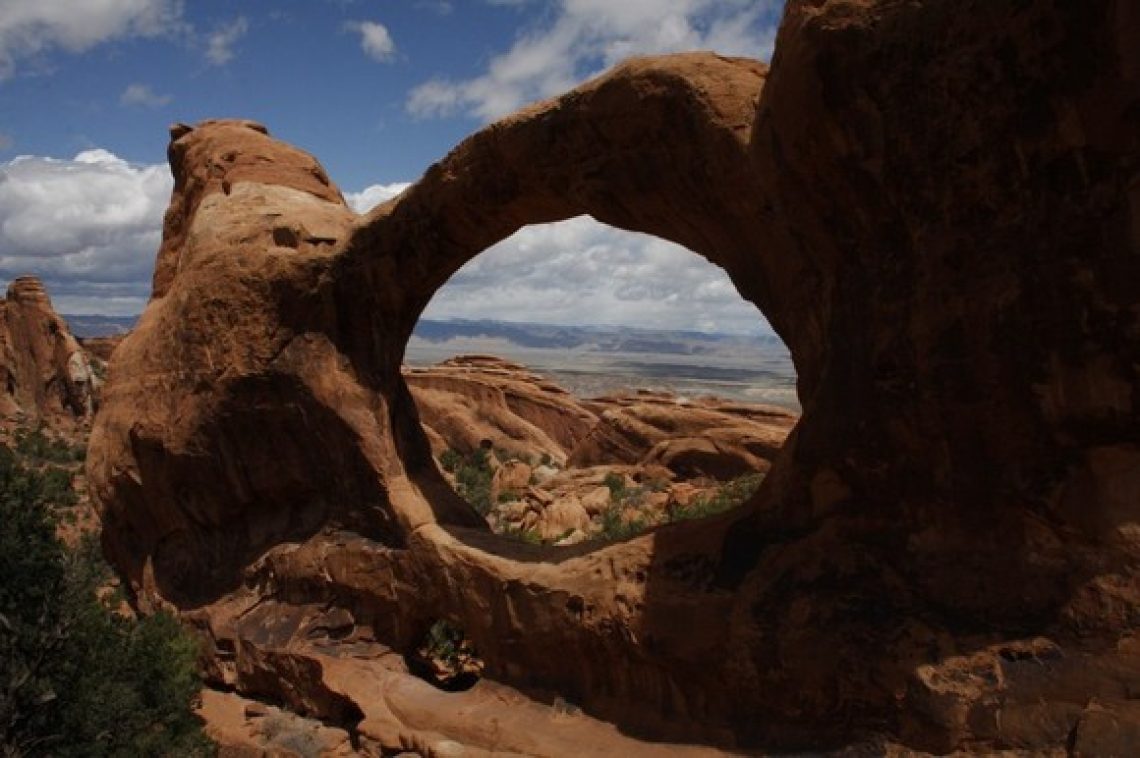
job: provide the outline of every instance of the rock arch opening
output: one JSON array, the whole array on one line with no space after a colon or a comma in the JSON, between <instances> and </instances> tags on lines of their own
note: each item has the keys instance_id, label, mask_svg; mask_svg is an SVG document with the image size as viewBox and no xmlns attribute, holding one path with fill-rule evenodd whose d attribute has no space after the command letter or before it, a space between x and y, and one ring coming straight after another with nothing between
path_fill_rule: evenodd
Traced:
<instances>
[{"instance_id":1,"label":"rock arch opening","mask_svg":"<svg viewBox=\"0 0 1140 758\"><path fill-rule=\"evenodd\" d=\"M754 496L798 417L794 369L788 350L754 305L741 297L724 270L679 245L649 235L626 232L581 215L561 222L528 226L469 260L434 294L405 347L403 373L438 470L496 533L538 545L602 544L628 538L661 525L710 516L736 508Z\"/></svg>"}]
</instances>

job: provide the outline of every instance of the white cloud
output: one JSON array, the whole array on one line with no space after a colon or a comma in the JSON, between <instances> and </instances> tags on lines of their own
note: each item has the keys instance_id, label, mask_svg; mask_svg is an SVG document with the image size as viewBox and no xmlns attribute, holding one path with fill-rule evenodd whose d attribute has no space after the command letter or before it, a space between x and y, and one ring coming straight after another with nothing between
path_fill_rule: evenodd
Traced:
<instances>
[{"instance_id":1,"label":"white cloud","mask_svg":"<svg viewBox=\"0 0 1140 758\"><path fill-rule=\"evenodd\" d=\"M365 54L379 62L388 62L394 58L396 50L394 42L387 28L379 22L367 21L351 22L346 26L351 30L357 32L361 35L361 47Z\"/></svg>"},{"instance_id":2,"label":"white cloud","mask_svg":"<svg viewBox=\"0 0 1140 758\"><path fill-rule=\"evenodd\" d=\"M162 218L173 184L166 164L132 165L105 150L85 150L69 160L23 155L0 165L0 283L29 272L43 278L57 308L64 312L94 312L129 316L141 311L147 300L154 260L161 236Z\"/></svg>"},{"instance_id":3,"label":"white cloud","mask_svg":"<svg viewBox=\"0 0 1140 758\"><path fill-rule=\"evenodd\" d=\"M159 95L148 85L140 83L131 83L124 91L120 97L120 102L125 105L137 105L156 108L169 104L173 98L169 95Z\"/></svg>"},{"instance_id":4,"label":"white cloud","mask_svg":"<svg viewBox=\"0 0 1140 758\"><path fill-rule=\"evenodd\" d=\"M398 195L411 185L405 182L382 185L371 185L356 193L348 192L344 193L345 202L357 213L364 213L376 206Z\"/></svg>"},{"instance_id":5,"label":"white cloud","mask_svg":"<svg viewBox=\"0 0 1140 758\"><path fill-rule=\"evenodd\" d=\"M250 25L245 17L238 17L228 22L220 24L205 38L206 56L211 65L223 66L235 57L234 46L247 32Z\"/></svg>"},{"instance_id":6,"label":"white cloud","mask_svg":"<svg viewBox=\"0 0 1140 758\"><path fill-rule=\"evenodd\" d=\"M31 58L57 48L74 53L82 52L109 40L137 36L150 37L172 32L181 27L182 3L178 0L99 0L95 2L67 0L4 0L0 5L0 79L12 76L20 60Z\"/></svg>"},{"instance_id":7,"label":"white cloud","mask_svg":"<svg viewBox=\"0 0 1140 758\"><path fill-rule=\"evenodd\" d=\"M631 56L708 49L722 54L769 58L784 0L559 0L557 13L547 25L521 35L509 50L492 58L484 74L461 82L434 78L411 90L405 104L408 112L417 117L445 116L462 113L490 122L532 101L555 95Z\"/></svg>"},{"instance_id":8,"label":"white cloud","mask_svg":"<svg viewBox=\"0 0 1140 758\"><path fill-rule=\"evenodd\" d=\"M622 231L584 216L557 223L528 226L471 260L440 289L425 311L424 318L483 318L541 323L615 325L730 333L755 333L771 331L757 308L742 299L723 270L681 246L651 236Z\"/></svg>"}]
</instances>

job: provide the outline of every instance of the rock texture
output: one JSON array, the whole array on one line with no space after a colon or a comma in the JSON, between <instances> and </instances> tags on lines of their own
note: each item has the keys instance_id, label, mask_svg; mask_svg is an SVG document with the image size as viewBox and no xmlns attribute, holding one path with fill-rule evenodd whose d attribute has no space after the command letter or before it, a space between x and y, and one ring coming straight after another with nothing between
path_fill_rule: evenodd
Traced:
<instances>
[{"instance_id":1,"label":"rock texture","mask_svg":"<svg viewBox=\"0 0 1140 758\"><path fill-rule=\"evenodd\" d=\"M169 155L176 182L150 304L137 329L116 351L87 466L106 522L105 547L145 608L172 604L209 631L220 673L242 692L270 691L311 714L351 724L388 748L429 730L489 751L499 737L446 723L446 710L389 708L365 729L376 693L348 686L364 664L335 636L363 635L404 652L440 617L462 626L485 660L487 676L537 694L554 692L631 732L733 745L819 749L882 731L915 748L1131 751L1140 681L1140 376L1140 14L1130 2L1002 0L965 5L947 0L789 0L770 71L757 62L698 54L632 61L566 95L524 110L469 137L404 194L358 219L315 161L247 123L216 122L175 129ZM676 241L722 265L743 295L761 308L793 353L804 414L746 513L671 526L601 549L523 547L493 535L439 477L398 363L408 334L432 295L464 262L523 225L581 214ZM292 632L340 612L329 644L289 644Z\"/></svg>"},{"instance_id":2,"label":"rock texture","mask_svg":"<svg viewBox=\"0 0 1140 758\"><path fill-rule=\"evenodd\" d=\"M449 447L467 455L486 442L493 447L537 458L546 455L561 463L597 423L597 417L563 388L530 371L524 366L492 356L461 356L430 367L405 369L404 374L436 456Z\"/></svg>"},{"instance_id":3,"label":"rock texture","mask_svg":"<svg viewBox=\"0 0 1140 758\"><path fill-rule=\"evenodd\" d=\"M626 463L644 466L660 465L684 477L707 476L724 480L755 471L766 472L799 416L779 407L728 401L715 398L682 399L669 394L642 391L635 394L599 398L585 404L599 416L599 422L571 453L568 463L573 466L586 466L610 463Z\"/></svg>"},{"instance_id":4,"label":"rock texture","mask_svg":"<svg viewBox=\"0 0 1140 758\"><path fill-rule=\"evenodd\" d=\"M90 420L94 413L101 381L93 368L91 359L71 334L66 322L54 311L49 297L39 278L24 276L16 279L9 285L5 299L0 301L0 416L7 420L26 424L73 425L78 421Z\"/></svg>"}]
</instances>

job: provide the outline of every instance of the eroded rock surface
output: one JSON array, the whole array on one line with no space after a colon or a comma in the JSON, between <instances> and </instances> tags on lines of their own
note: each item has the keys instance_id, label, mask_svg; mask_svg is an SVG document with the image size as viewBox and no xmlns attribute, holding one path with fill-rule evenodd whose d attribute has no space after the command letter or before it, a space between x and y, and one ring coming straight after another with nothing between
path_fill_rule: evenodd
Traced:
<instances>
[{"instance_id":1,"label":"eroded rock surface","mask_svg":"<svg viewBox=\"0 0 1140 758\"><path fill-rule=\"evenodd\" d=\"M92 360L72 335L66 323L55 311L41 280L26 275L15 279L8 287L6 297L0 301L0 415L8 420L25 424L70 425L90 419L94 414L101 382L92 365Z\"/></svg>"},{"instance_id":2,"label":"eroded rock surface","mask_svg":"<svg viewBox=\"0 0 1140 758\"><path fill-rule=\"evenodd\" d=\"M116 351L88 462L106 524L105 547L145 609L170 604L192 617L214 642L216 673L242 692L272 691L303 712L346 723L391 750L427 731L487 751L502 736L445 723L432 709L368 711L377 694L348 685L362 670L348 638L407 652L440 617L462 626L483 657L488 677L536 694L554 692L630 732L717 744L816 749L883 732L914 748L1127 751L1138 720L1140 592L1140 377L1140 15L1130 3L995 0L966 8L946 0L791 0L769 72L761 63L696 54L632 61L562 97L533 106L471 136L401 196L358 219L314 160L247 123L215 122L175 129L169 155L176 182L156 272L154 296L137 329ZM745 513L671 526L602 549L523 546L495 536L439 476L398 364L408 334L432 295L464 262L525 224L581 215L676 241L718 263L786 341L797 367L803 416ZM327 642L300 644L334 611Z\"/></svg>"},{"instance_id":3,"label":"eroded rock surface","mask_svg":"<svg viewBox=\"0 0 1140 758\"><path fill-rule=\"evenodd\" d=\"M450 448L466 455L485 445L527 456L548 457L561 463L597 423L597 416L562 387L528 370L525 366L492 356L460 356L429 367L406 369L404 378L415 400L421 420L436 456Z\"/></svg>"}]
</instances>

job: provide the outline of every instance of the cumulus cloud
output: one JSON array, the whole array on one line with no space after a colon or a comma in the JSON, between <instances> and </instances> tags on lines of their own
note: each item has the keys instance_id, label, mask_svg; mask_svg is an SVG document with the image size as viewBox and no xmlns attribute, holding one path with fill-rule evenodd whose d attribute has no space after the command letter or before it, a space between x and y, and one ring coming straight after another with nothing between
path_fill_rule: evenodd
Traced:
<instances>
[{"instance_id":1,"label":"cumulus cloud","mask_svg":"<svg viewBox=\"0 0 1140 758\"><path fill-rule=\"evenodd\" d=\"M140 83L133 83L128 85L120 97L120 102L125 105L136 105L156 108L169 104L173 98L169 95L159 95L148 85Z\"/></svg>"},{"instance_id":2,"label":"cumulus cloud","mask_svg":"<svg viewBox=\"0 0 1140 758\"><path fill-rule=\"evenodd\" d=\"M217 25L212 32L205 36L205 52L207 59L212 65L219 66L225 65L235 57L234 46L248 31L249 25L246 17L238 17L227 22Z\"/></svg>"},{"instance_id":3,"label":"cumulus cloud","mask_svg":"<svg viewBox=\"0 0 1140 758\"><path fill-rule=\"evenodd\" d=\"M18 62L57 48L75 53L82 52L109 40L137 36L155 36L171 32L181 26L182 4L179 0L101 0L97 2L75 2L71 0L5 0L0 6L0 79L9 77L15 72Z\"/></svg>"},{"instance_id":4,"label":"cumulus cloud","mask_svg":"<svg viewBox=\"0 0 1140 758\"><path fill-rule=\"evenodd\" d=\"M684 248L661 239L612 228L585 216L561 222L527 227L471 260L436 294L425 313L426 318L477 318L569 324L617 325L730 333L757 333L769 331L758 309L742 299L722 269Z\"/></svg>"},{"instance_id":5,"label":"cumulus cloud","mask_svg":"<svg viewBox=\"0 0 1140 758\"><path fill-rule=\"evenodd\" d=\"M42 276L56 305L63 312L132 315L141 311L147 299L154 259L160 240L163 213L172 189L172 180L165 164L133 165L102 149L83 151L70 160L23 155L0 165L0 282L26 273Z\"/></svg>"},{"instance_id":6,"label":"cumulus cloud","mask_svg":"<svg viewBox=\"0 0 1140 758\"><path fill-rule=\"evenodd\" d=\"M558 94L630 56L707 49L724 54L769 58L784 0L559 0L557 12L547 24L520 36L509 50L492 58L484 74L467 80L432 79L411 90L405 104L409 113L420 118L444 116L462 113L487 121L506 115L528 102Z\"/></svg>"},{"instance_id":7,"label":"cumulus cloud","mask_svg":"<svg viewBox=\"0 0 1140 758\"><path fill-rule=\"evenodd\" d=\"M363 213L398 195L410 186L409 182L370 185L359 192L345 192L344 197L346 202L356 213Z\"/></svg>"},{"instance_id":8,"label":"cumulus cloud","mask_svg":"<svg viewBox=\"0 0 1140 758\"><path fill-rule=\"evenodd\" d=\"M350 22L346 27L360 34L361 38L361 47L365 54L379 62L388 62L394 58L396 50L394 42L387 28L380 22L366 21Z\"/></svg>"}]
</instances>

